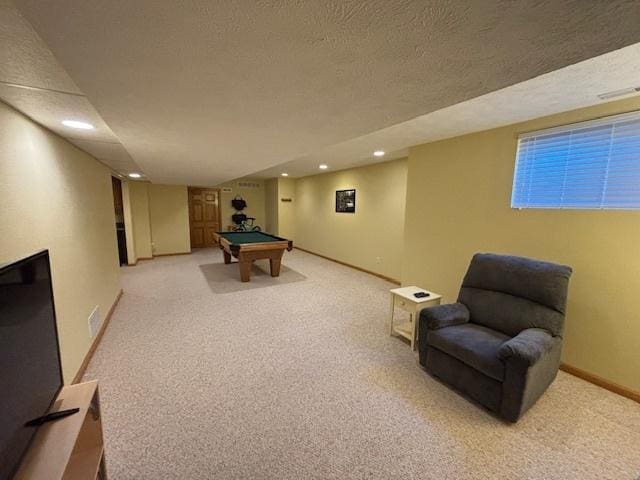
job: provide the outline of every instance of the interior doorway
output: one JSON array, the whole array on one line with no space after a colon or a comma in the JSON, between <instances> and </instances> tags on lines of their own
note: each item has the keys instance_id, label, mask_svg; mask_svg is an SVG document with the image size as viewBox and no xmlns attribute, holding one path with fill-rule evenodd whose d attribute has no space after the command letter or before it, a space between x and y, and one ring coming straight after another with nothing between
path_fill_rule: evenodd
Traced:
<instances>
[{"instance_id":1,"label":"interior doorway","mask_svg":"<svg viewBox=\"0 0 640 480\"><path fill-rule=\"evenodd\" d=\"M188 191L189 205L189 215L191 248L197 248L208 247L216 245L215 239L213 233L220 231L221 227L220 190L211 188L189 187Z\"/></svg>"},{"instance_id":2,"label":"interior doorway","mask_svg":"<svg viewBox=\"0 0 640 480\"><path fill-rule=\"evenodd\" d=\"M115 218L115 223L119 257L120 266L128 264L128 259L125 228L124 213L124 206L122 190L122 182L117 178L112 176L112 186L114 202Z\"/></svg>"}]
</instances>

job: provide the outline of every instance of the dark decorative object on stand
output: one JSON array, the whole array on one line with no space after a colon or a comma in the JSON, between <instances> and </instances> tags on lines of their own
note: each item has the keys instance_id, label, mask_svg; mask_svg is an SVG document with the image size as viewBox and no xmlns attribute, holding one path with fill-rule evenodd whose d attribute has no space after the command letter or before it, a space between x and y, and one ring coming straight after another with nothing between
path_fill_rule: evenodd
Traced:
<instances>
[{"instance_id":1,"label":"dark decorative object on stand","mask_svg":"<svg viewBox=\"0 0 640 480\"><path fill-rule=\"evenodd\" d=\"M231 202L233 208L237 211L241 211L245 209L247 205L245 200L241 197L240 196L236 196Z\"/></svg>"},{"instance_id":2,"label":"dark decorative object on stand","mask_svg":"<svg viewBox=\"0 0 640 480\"><path fill-rule=\"evenodd\" d=\"M242 212L247 206L246 202L241 196L237 196L231 201L232 207L237 211L231 217L234 224L235 224L234 231L261 231L261 227L254 224L256 218L247 216L246 214Z\"/></svg>"},{"instance_id":3,"label":"dark decorative object on stand","mask_svg":"<svg viewBox=\"0 0 640 480\"><path fill-rule=\"evenodd\" d=\"M356 189L349 189L347 190L340 190L336 191L336 212L341 213L355 213L356 199Z\"/></svg>"}]
</instances>

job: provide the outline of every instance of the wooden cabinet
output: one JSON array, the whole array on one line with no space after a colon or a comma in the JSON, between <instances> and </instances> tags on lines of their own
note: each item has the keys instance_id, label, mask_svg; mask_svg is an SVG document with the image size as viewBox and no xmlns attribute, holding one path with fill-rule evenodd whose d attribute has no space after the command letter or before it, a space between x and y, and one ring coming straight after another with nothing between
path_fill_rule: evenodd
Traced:
<instances>
[{"instance_id":1,"label":"wooden cabinet","mask_svg":"<svg viewBox=\"0 0 640 480\"><path fill-rule=\"evenodd\" d=\"M104 447L98 387L97 381L63 387L51 411L57 411L72 408L80 408L78 413L40 426L15 477L16 480L68 480L107 479L104 456Z\"/></svg>"}]
</instances>

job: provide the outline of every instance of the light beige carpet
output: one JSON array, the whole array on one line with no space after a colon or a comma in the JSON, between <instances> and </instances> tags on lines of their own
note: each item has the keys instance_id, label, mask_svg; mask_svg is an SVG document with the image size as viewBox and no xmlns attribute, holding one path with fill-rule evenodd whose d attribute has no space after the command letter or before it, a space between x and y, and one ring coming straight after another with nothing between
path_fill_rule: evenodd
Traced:
<instances>
[{"instance_id":1,"label":"light beige carpet","mask_svg":"<svg viewBox=\"0 0 640 480\"><path fill-rule=\"evenodd\" d=\"M199 265L200 268L211 290L215 294L232 293L232 292L245 291L277 285L281 285L305 280L306 277L284 265L281 266L280 276L274 278L270 276L270 268L268 260L255 261L251 271L250 282L241 282L238 263L234 262L230 265L218 262L218 256L212 253L212 262Z\"/></svg>"},{"instance_id":2,"label":"light beige carpet","mask_svg":"<svg viewBox=\"0 0 640 480\"><path fill-rule=\"evenodd\" d=\"M388 336L388 290L394 286L374 277L296 250L285 254L284 263L301 278L286 284L264 275L261 288L217 294L210 284L211 263L223 263L220 251L211 249L184 256L158 258L123 270L124 294L84 379L99 379L104 413L107 466L112 479L594 479L635 480L640 474L640 405L561 372L549 390L517 425L505 424L424 373L417 363L417 357L403 341ZM237 264L219 268L228 268L237 274Z\"/></svg>"}]
</instances>

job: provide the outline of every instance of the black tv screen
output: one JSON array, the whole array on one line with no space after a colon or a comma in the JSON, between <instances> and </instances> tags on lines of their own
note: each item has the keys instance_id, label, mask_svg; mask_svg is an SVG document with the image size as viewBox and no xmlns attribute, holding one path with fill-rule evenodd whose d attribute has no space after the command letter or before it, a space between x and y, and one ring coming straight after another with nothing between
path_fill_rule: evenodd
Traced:
<instances>
[{"instance_id":1,"label":"black tv screen","mask_svg":"<svg viewBox=\"0 0 640 480\"><path fill-rule=\"evenodd\" d=\"M24 426L25 422L46 414L57 396L63 384L48 251L44 251L13 263L0 266L0 479L9 479L16 471L37 429Z\"/></svg>"}]
</instances>

